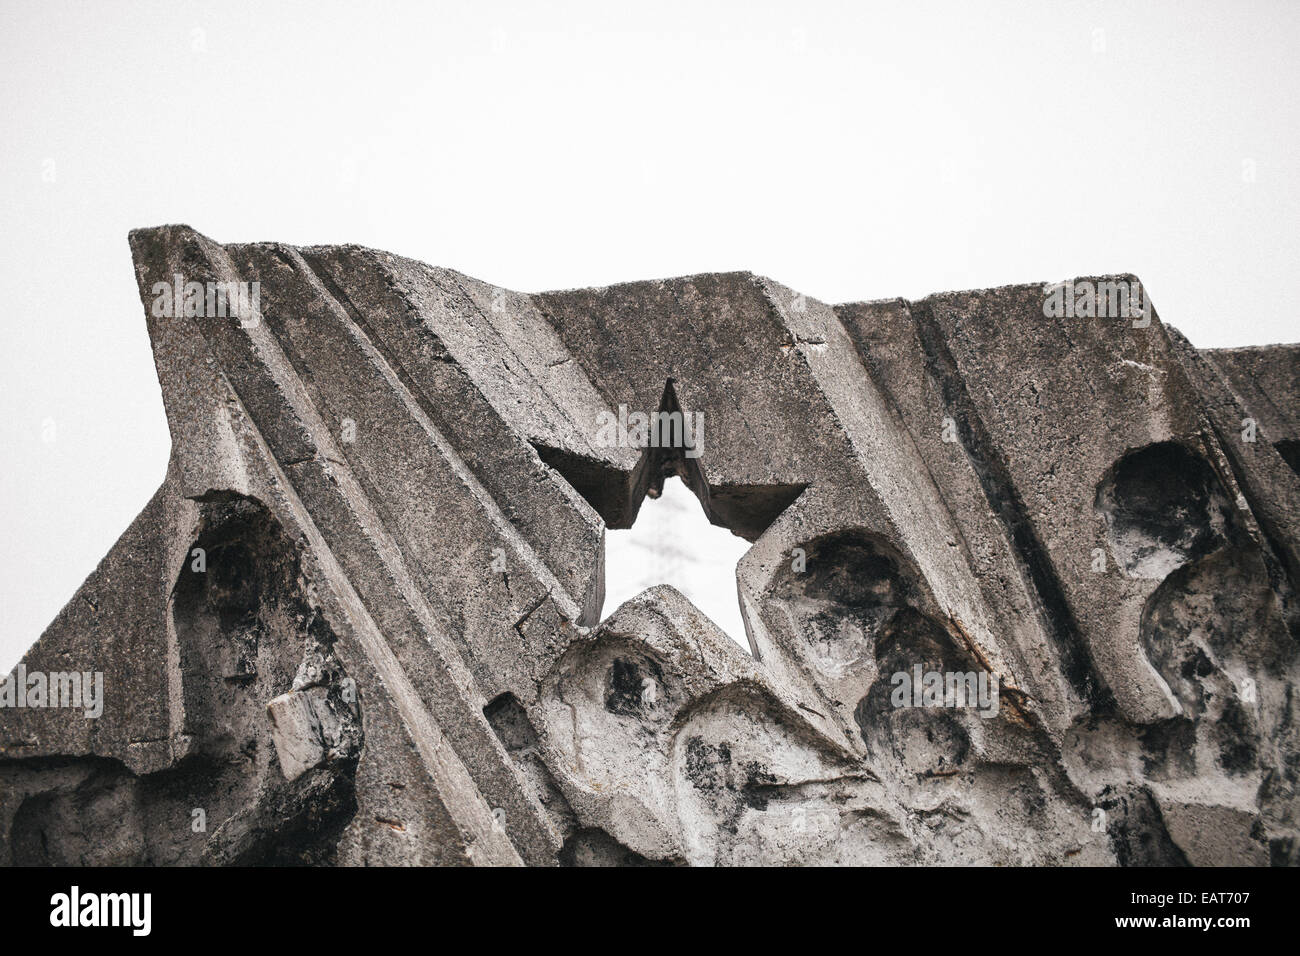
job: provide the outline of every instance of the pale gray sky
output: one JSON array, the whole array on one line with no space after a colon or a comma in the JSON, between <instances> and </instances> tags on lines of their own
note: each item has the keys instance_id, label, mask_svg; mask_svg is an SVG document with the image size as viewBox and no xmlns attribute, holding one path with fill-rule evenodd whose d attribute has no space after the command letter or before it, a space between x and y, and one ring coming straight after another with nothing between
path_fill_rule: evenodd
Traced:
<instances>
[{"instance_id":1,"label":"pale gray sky","mask_svg":"<svg viewBox=\"0 0 1300 956\"><path fill-rule=\"evenodd\" d=\"M169 442L125 237L131 227L184 221L220 241L354 242L384 248L526 292L716 270L750 269L829 302L1126 271L1140 275L1163 317L1203 346L1300 340L1291 283L1300 272L1297 203L1300 187L1300 4L1284 2L924 3L567 3L96 3L5 0L0 6L0 292L5 300L1 437L6 453L0 540L0 669L13 665L146 502L163 477Z\"/></svg>"},{"instance_id":2,"label":"pale gray sky","mask_svg":"<svg viewBox=\"0 0 1300 956\"><path fill-rule=\"evenodd\" d=\"M735 574L736 564L749 548L749 543L727 530L710 524L697 498L678 477L666 480L660 499L645 499L632 529L606 531L606 615L643 590L662 583L672 584L749 653L750 649L739 609Z\"/></svg>"}]
</instances>

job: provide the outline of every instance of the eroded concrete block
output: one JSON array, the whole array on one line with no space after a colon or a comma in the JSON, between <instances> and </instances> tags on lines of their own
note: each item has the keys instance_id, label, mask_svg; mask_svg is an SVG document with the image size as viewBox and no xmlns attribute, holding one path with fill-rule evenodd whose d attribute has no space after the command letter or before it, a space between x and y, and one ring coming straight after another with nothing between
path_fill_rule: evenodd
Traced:
<instances>
[{"instance_id":1,"label":"eroded concrete block","mask_svg":"<svg viewBox=\"0 0 1300 956\"><path fill-rule=\"evenodd\" d=\"M326 751L321 725L312 696L308 693L293 691L272 699L267 705L267 715L271 725L271 735L282 771L286 779L291 781L324 762Z\"/></svg>"},{"instance_id":2,"label":"eroded concrete block","mask_svg":"<svg viewBox=\"0 0 1300 956\"><path fill-rule=\"evenodd\" d=\"M371 249L216 243L183 225L132 232L137 274L173 441L172 463L157 495L24 659L25 673L102 672L103 717L64 707L0 708L0 861L11 863L580 865L953 864L1051 865L1294 864L1300 859L1296 685L1300 679L1299 346L1198 352L1158 317L1126 275L832 306L744 272L526 295ZM740 649L672 587L653 587L617 609L604 609L604 529L626 527L671 476L686 482L710 520L752 543L736 572L750 654Z\"/></svg>"}]
</instances>

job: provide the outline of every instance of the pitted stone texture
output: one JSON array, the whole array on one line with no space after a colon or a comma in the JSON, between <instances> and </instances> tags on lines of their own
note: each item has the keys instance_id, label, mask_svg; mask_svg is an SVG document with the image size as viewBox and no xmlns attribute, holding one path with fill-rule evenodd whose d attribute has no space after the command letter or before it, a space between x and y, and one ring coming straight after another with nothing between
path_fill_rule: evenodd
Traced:
<instances>
[{"instance_id":1,"label":"pitted stone texture","mask_svg":"<svg viewBox=\"0 0 1300 956\"><path fill-rule=\"evenodd\" d=\"M1300 514L1297 345L1198 352L1158 318L1050 318L1041 284L831 307L764 278L735 272L530 296L359 246L220 245L181 225L132 232L131 244L174 446L160 491L23 661L27 672L101 671L106 681L102 719L67 708L0 709L0 860L9 863L584 865L981 864L1035 865L1295 864L1300 857L1296 707ZM737 568L738 595L752 654L745 654L672 587L651 588L602 619L605 527L630 527L644 498L673 476L690 485L709 519L753 543ZM256 308L240 318L155 310L156 283L257 282ZM703 415L699 452L605 441L600 424L627 412ZM899 675L937 674L938 697L899 697ZM992 702L951 698L966 679L998 691Z\"/></svg>"}]
</instances>

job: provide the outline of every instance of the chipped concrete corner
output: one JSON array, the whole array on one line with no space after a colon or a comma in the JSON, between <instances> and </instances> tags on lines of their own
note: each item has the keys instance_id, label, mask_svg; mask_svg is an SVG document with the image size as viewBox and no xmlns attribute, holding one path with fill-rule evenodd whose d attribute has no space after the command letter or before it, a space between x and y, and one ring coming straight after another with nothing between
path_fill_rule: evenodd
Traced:
<instances>
[{"instance_id":1,"label":"chipped concrete corner","mask_svg":"<svg viewBox=\"0 0 1300 956\"><path fill-rule=\"evenodd\" d=\"M8 864L418 864L489 865L1008 864L1012 865L1295 864L1300 859L1296 685L1300 669L1300 346L1198 351L1153 312L1050 308L1059 286L1036 285L831 307L752 274L719 274L527 296L369 248L217 244L185 226L138 230L129 237L174 448L162 487L5 683L0 718L0 860ZM753 544L736 570L748 655L671 587L649 589L602 620L605 529L630 527L644 498L674 474L691 486L709 519ZM704 443L602 441L599 431L621 405L707 421ZM71 675L102 675L102 714L64 706ZM1074 280L1071 292L1133 287L1133 276Z\"/></svg>"}]
</instances>

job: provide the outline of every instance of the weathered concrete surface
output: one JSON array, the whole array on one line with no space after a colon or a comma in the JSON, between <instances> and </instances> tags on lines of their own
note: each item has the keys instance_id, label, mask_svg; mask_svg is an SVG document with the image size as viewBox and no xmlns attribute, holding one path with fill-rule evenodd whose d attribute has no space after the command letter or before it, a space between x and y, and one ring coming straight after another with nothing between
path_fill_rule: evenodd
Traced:
<instances>
[{"instance_id":1,"label":"weathered concrete surface","mask_svg":"<svg viewBox=\"0 0 1300 956\"><path fill-rule=\"evenodd\" d=\"M135 231L130 238L173 442L172 462L159 492L25 658L10 684L59 686L60 700L0 707L0 859L6 863L651 864L1293 864L1300 858L1296 706L1300 561L1300 346L1198 352L1154 314L1053 318L1040 284L830 307L752 274L719 274L527 296L372 249L217 244L184 226ZM650 589L602 619L605 527L626 527L671 474L691 486L710 520L753 542L736 572L751 654L744 653L671 587ZM618 410L702 416L693 439L648 447L608 439ZM237 316L205 296L169 313L157 300L179 275L184 283L257 283L257 297ZM900 676L921 673L991 692L965 701L901 697ZM71 673L102 681L102 713L63 705Z\"/></svg>"}]
</instances>

